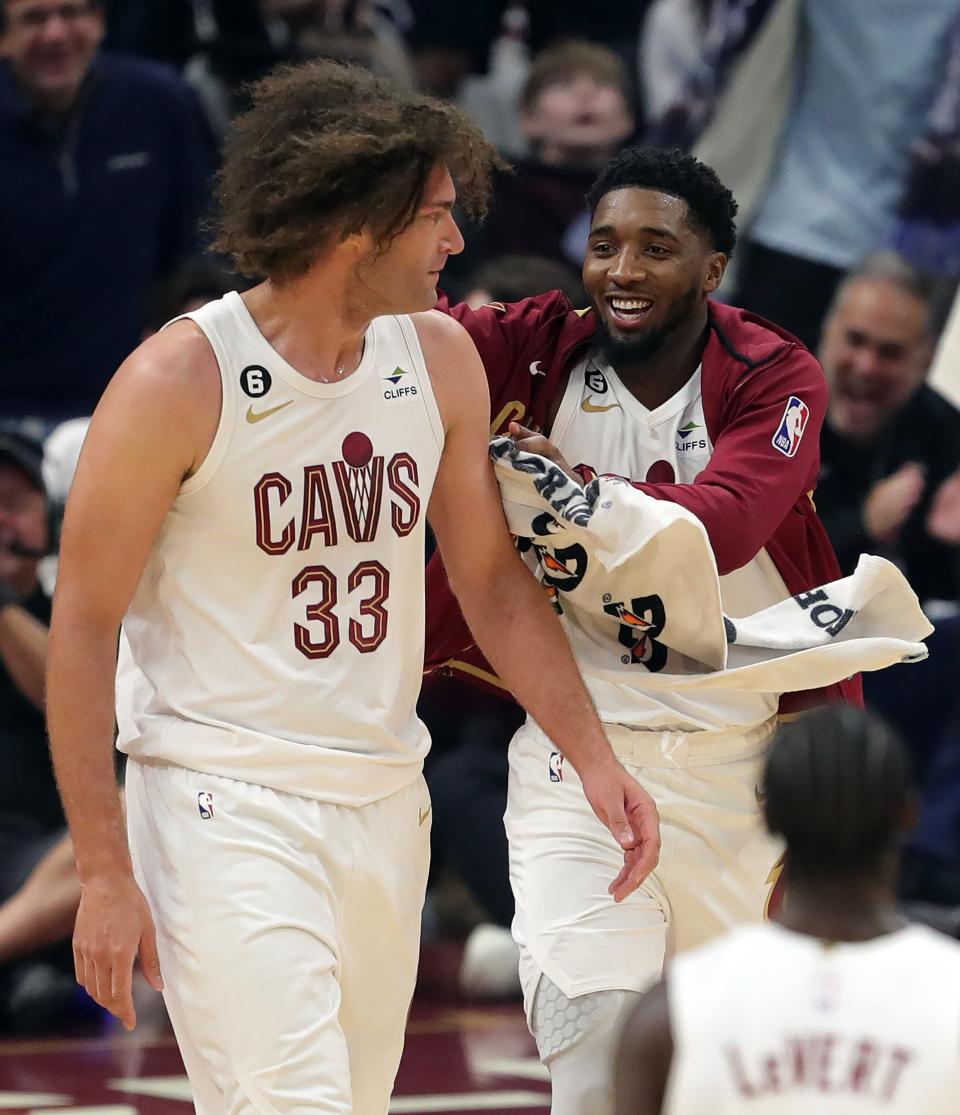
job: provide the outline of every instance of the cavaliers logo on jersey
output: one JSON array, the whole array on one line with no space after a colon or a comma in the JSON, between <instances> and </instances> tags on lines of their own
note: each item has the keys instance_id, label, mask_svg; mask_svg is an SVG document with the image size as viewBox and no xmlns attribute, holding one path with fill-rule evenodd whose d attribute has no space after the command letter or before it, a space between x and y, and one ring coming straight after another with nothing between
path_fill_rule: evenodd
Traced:
<instances>
[{"instance_id":1,"label":"cavaliers logo on jersey","mask_svg":"<svg viewBox=\"0 0 960 1115\"><path fill-rule=\"evenodd\" d=\"M394 453L388 461L384 455L376 453L370 437L362 431L353 431L343 439L340 459L306 465L296 480L279 472L263 474L254 489L256 541L261 550L272 555L286 554L295 544L298 550L308 550L318 535L327 547L336 546L343 532L353 543L375 542L380 526L385 493L390 505L390 527L399 538L412 532L420 518L419 471L415 459L407 452Z\"/></svg>"}]
</instances>

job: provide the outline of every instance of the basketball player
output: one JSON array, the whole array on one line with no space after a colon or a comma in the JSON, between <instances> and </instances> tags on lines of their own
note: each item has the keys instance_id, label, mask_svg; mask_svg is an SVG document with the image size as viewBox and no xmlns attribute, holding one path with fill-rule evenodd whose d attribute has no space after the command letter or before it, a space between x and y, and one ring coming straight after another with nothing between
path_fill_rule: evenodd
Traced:
<instances>
[{"instance_id":1,"label":"basketball player","mask_svg":"<svg viewBox=\"0 0 960 1115\"><path fill-rule=\"evenodd\" d=\"M724 612L739 617L839 577L836 561L809 497L818 473L818 438L828 394L815 358L789 334L743 311L712 301L735 243L735 200L710 168L678 152L632 149L604 169L589 196L592 220L582 277L592 307L576 311L558 291L509 305L451 309L478 345L491 388L495 432L512 431L521 446L551 458L571 474L618 474L657 499L672 500L695 514L707 531L718 565ZM553 1085L552 1115L592 1115L611 1111L612 1060L621 1012L660 975L665 957L765 915L782 848L765 830L755 794L762 761L779 713L831 699L858 699L857 683L778 701L778 693L644 691L644 677L657 668L654 642L634 627L611 628L603 669L590 667L603 652L593 621L564 600L564 623L615 752L653 795L660 811L663 846L659 867L627 901L617 906L603 893L614 850L581 803L577 774L553 770L550 732L529 720L512 740L506 821L516 911L514 927L528 1019ZM473 650L435 567L428 578L428 660L432 669L493 674ZM656 583L639 585L624 609L642 616ZM561 567L570 555L549 554Z\"/></svg>"},{"instance_id":2,"label":"basketball player","mask_svg":"<svg viewBox=\"0 0 960 1115\"><path fill-rule=\"evenodd\" d=\"M468 120L447 105L394 90L361 70L319 62L265 79L231 137L222 178L220 245L243 272L268 276L257 288L207 304L145 342L118 371L92 420L66 514L50 656L49 708L53 754L77 853L82 896L73 940L78 978L99 1001L132 1027L131 966L138 951L153 986L162 985L200 1115L343 1113L385 1115L415 977L431 808L420 773L429 738L414 712L422 672L424 516L428 512L456 590L479 640L517 694L557 738L625 858L610 887L619 899L635 887L657 859L656 815L647 795L614 759L555 618L511 545L486 454L488 402L478 356L462 327L430 309L441 269L463 243L451 213L457 183L466 208L482 209L493 152ZM130 853L111 773L115 695L120 748L130 756L126 784Z\"/></svg>"},{"instance_id":3,"label":"basketball player","mask_svg":"<svg viewBox=\"0 0 960 1115\"><path fill-rule=\"evenodd\" d=\"M915 816L908 760L900 743L882 722L851 707L819 710L784 728L770 749L764 778L766 819L771 831L786 839L790 897L775 923L740 928L720 940L678 957L666 976L636 1005L623 1032L616 1073L616 1115L809 1115L868 1115L872 1112L933 1115L955 1113L960 1086L960 944L925 927L906 924L895 907L899 843Z\"/></svg>"}]
</instances>

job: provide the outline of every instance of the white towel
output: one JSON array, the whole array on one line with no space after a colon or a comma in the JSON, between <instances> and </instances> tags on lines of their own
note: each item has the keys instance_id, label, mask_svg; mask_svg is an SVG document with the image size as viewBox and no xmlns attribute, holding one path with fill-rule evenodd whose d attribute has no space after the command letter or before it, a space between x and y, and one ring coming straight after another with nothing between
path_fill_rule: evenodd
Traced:
<instances>
[{"instance_id":1,"label":"white towel","mask_svg":"<svg viewBox=\"0 0 960 1115\"><path fill-rule=\"evenodd\" d=\"M665 667L635 674L635 685L641 689L729 689L776 694L831 685L857 672L923 659L928 652L922 641L933 631L904 575L887 560L864 554L852 575L789 598L760 612L733 620L723 615L716 562L704 527L692 513L670 501L654 499L622 480L604 477L582 486L542 457L519 450L510 438L495 438L490 448L508 524L523 549L534 548L543 578L557 590L561 612L576 608L609 625L610 640L615 641L624 622L653 631L657 642L669 650ZM644 615L624 615L624 601L650 601Z\"/></svg>"}]
</instances>

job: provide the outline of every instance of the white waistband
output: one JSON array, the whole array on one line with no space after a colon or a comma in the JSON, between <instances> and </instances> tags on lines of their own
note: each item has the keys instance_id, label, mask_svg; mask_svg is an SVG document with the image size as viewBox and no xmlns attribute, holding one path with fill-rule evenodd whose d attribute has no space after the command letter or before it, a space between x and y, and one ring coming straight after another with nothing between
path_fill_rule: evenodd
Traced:
<instances>
[{"instance_id":1,"label":"white waistband","mask_svg":"<svg viewBox=\"0 0 960 1115\"><path fill-rule=\"evenodd\" d=\"M649 767L699 767L754 757L764 752L777 727L777 716L751 726L737 726L723 732L635 729L619 724L604 723L605 732L618 759L633 765ZM535 722L529 719L516 735L527 734L553 747L550 739Z\"/></svg>"}]
</instances>

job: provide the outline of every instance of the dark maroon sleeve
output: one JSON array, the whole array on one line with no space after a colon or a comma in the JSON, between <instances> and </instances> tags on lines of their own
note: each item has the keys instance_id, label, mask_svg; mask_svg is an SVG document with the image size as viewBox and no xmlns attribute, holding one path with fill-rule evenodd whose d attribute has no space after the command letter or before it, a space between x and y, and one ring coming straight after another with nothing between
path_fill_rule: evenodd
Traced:
<instances>
[{"instance_id":1,"label":"dark maroon sleeve","mask_svg":"<svg viewBox=\"0 0 960 1115\"><path fill-rule=\"evenodd\" d=\"M706 527L721 576L747 564L762 549L799 500L814 488L819 467L819 439L827 404L827 388L820 365L806 350L792 349L778 362L754 370L739 383L727 408L727 422L717 436L711 460L691 485L634 482L637 488L656 498L671 500L690 510ZM797 396L811 411L793 458L774 447L773 438L779 429L791 396Z\"/></svg>"},{"instance_id":2,"label":"dark maroon sleeve","mask_svg":"<svg viewBox=\"0 0 960 1115\"><path fill-rule=\"evenodd\" d=\"M445 295L441 296L435 308L457 320L468 332L477 348L486 372L493 406L497 408L505 395L515 396L517 387L522 388L521 394L529 395L529 383L532 374L531 365L542 354L550 333L550 322L569 314L570 304L558 290L512 303L491 303L473 310L463 302L452 306Z\"/></svg>"}]
</instances>

